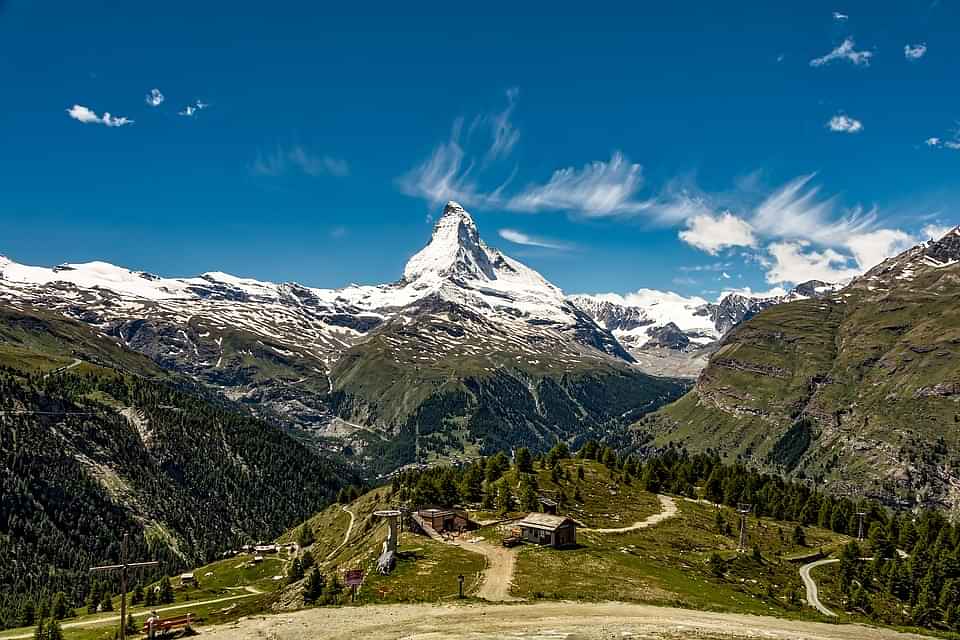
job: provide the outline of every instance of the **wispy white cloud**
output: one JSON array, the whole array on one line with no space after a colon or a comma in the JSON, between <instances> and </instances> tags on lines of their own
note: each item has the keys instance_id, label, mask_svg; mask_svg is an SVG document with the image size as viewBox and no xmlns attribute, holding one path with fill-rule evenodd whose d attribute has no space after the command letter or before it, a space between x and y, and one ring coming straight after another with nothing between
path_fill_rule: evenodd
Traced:
<instances>
[{"instance_id":1,"label":"wispy white cloud","mask_svg":"<svg viewBox=\"0 0 960 640\"><path fill-rule=\"evenodd\" d=\"M849 15L836 11L834 11L832 15L833 19L838 22L844 22L849 20Z\"/></svg>"},{"instance_id":2,"label":"wispy white cloud","mask_svg":"<svg viewBox=\"0 0 960 640\"><path fill-rule=\"evenodd\" d=\"M724 249L734 247L755 247L757 240L749 223L728 211L717 215L703 214L692 217L687 222L687 228L679 233L679 237L682 241L707 253L715 255Z\"/></svg>"},{"instance_id":3,"label":"wispy white cloud","mask_svg":"<svg viewBox=\"0 0 960 640\"><path fill-rule=\"evenodd\" d=\"M908 44L904 46L904 55L906 59L911 61L918 60L924 56L927 51L927 47L925 43L919 43L912 45Z\"/></svg>"},{"instance_id":4,"label":"wispy white cloud","mask_svg":"<svg viewBox=\"0 0 960 640\"><path fill-rule=\"evenodd\" d=\"M828 121L827 126L831 131L849 133L859 133L864 129L861 121L850 117L844 114L837 114Z\"/></svg>"},{"instance_id":5,"label":"wispy white cloud","mask_svg":"<svg viewBox=\"0 0 960 640\"><path fill-rule=\"evenodd\" d=\"M415 197L422 198L435 205L452 199L469 206L500 206L504 203L503 192L516 174L516 168L492 191L483 190L478 183L478 176L493 164L509 155L519 140L520 132L512 123L511 116L515 107L518 91L515 87L506 92L508 105L502 112L477 116L464 131L464 118L460 117L454 120L449 139L435 147L428 158L395 181L402 193ZM484 145L484 151L476 150L477 144L469 144L478 130L488 130L490 134L489 143Z\"/></svg>"},{"instance_id":6,"label":"wispy white cloud","mask_svg":"<svg viewBox=\"0 0 960 640\"><path fill-rule=\"evenodd\" d=\"M402 192L410 196L422 198L435 205L451 200L457 201L469 206L487 206L500 204L502 191L511 180L512 176L497 189L492 192L485 192L480 189L473 176L475 165L474 161L468 159L461 142L463 123L462 117L454 122L449 140L435 147L429 158L397 180L397 184Z\"/></svg>"},{"instance_id":7,"label":"wispy white cloud","mask_svg":"<svg viewBox=\"0 0 960 640\"><path fill-rule=\"evenodd\" d=\"M511 210L533 212L548 210L566 211L590 217L605 217L636 213L650 209L650 203L634 198L643 184L642 165L631 163L621 152L614 152L609 162L595 160L579 169L572 167L556 170L546 184L531 185L507 201L505 207Z\"/></svg>"},{"instance_id":8,"label":"wispy white cloud","mask_svg":"<svg viewBox=\"0 0 960 640\"><path fill-rule=\"evenodd\" d=\"M810 61L810 66L815 67L819 67L836 60L847 60L855 65L869 66L870 60L873 56L873 53L869 51L856 51L853 37L847 37L840 45L827 54L821 57L815 58Z\"/></svg>"},{"instance_id":9,"label":"wispy white cloud","mask_svg":"<svg viewBox=\"0 0 960 640\"><path fill-rule=\"evenodd\" d=\"M925 240L938 240L951 231L953 227L937 224L929 224L924 226L921 231L922 239Z\"/></svg>"},{"instance_id":10,"label":"wispy white cloud","mask_svg":"<svg viewBox=\"0 0 960 640\"><path fill-rule=\"evenodd\" d=\"M936 148L943 148L951 150L960 150L960 131L958 131L953 139L944 139L936 136L927 138L923 143L929 147Z\"/></svg>"},{"instance_id":11,"label":"wispy white cloud","mask_svg":"<svg viewBox=\"0 0 960 640\"><path fill-rule=\"evenodd\" d=\"M193 103L185 106L182 111L178 112L178 115L186 117L193 117L200 111L209 107L209 104L203 102L198 100Z\"/></svg>"},{"instance_id":12,"label":"wispy white cloud","mask_svg":"<svg viewBox=\"0 0 960 640\"><path fill-rule=\"evenodd\" d=\"M549 239L533 236L517 230L506 228L498 230L498 235L502 238L515 244L557 250L569 250L572 246Z\"/></svg>"},{"instance_id":13,"label":"wispy white cloud","mask_svg":"<svg viewBox=\"0 0 960 640\"><path fill-rule=\"evenodd\" d=\"M112 116L109 112L105 112L102 117L98 116L96 112L82 105L76 104L66 111L70 117L80 122L87 124L101 124L110 127L121 127L133 124L135 120L125 117L120 117Z\"/></svg>"},{"instance_id":14,"label":"wispy white cloud","mask_svg":"<svg viewBox=\"0 0 960 640\"><path fill-rule=\"evenodd\" d=\"M165 97L158 88L153 88L145 97L145 101L149 106L154 107L158 107L165 101Z\"/></svg>"},{"instance_id":15,"label":"wispy white cloud","mask_svg":"<svg viewBox=\"0 0 960 640\"><path fill-rule=\"evenodd\" d=\"M811 240L826 246L841 246L847 237L870 230L877 220L876 210L864 211L860 205L838 216L836 198L820 196L820 187L810 185L815 173L796 178L776 190L761 202L750 221L755 231L763 236L775 238Z\"/></svg>"},{"instance_id":16,"label":"wispy white cloud","mask_svg":"<svg viewBox=\"0 0 960 640\"><path fill-rule=\"evenodd\" d=\"M486 125L490 127L492 140L489 148L485 156L485 162L491 162L510 155L520 138L520 132L513 124L511 119L519 93L519 89L514 87L505 91L508 102L507 107L502 111L495 114L478 116L471 125L471 129Z\"/></svg>"},{"instance_id":17,"label":"wispy white cloud","mask_svg":"<svg viewBox=\"0 0 960 640\"><path fill-rule=\"evenodd\" d=\"M716 272L721 271L732 266L732 263L728 262L716 262L704 265L684 265L679 267L679 270L685 272Z\"/></svg>"},{"instance_id":18,"label":"wispy white cloud","mask_svg":"<svg viewBox=\"0 0 960 640\"><path fill-rule=\"evenodd\" d=\"M259 152L256 159L251 167L251 172L256 175L267 176L279 176L294 172L314 177L326 175L341 177L349 175L349 167L345 160L327 155L313 155L298 144L289 148L279 147L268 153Z\"/></svg>"}]
</instances>

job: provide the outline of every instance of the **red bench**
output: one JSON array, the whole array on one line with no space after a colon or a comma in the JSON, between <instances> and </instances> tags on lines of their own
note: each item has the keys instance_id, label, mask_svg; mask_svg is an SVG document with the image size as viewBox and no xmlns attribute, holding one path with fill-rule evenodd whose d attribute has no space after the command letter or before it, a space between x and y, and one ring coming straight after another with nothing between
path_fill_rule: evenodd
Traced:
<instances>
[{"instance_id":1,"label":"red bench","mask_svg":"<svg viewBox=\"0 0 960 640\"><path fill-rule=\"evenodd\" d=\"M190 627L192 622L192 613L189 613L184 616L179 617L155 620L153 623L153 629L154 633L162 632L164 634L173 629L181 627L186 628ZM149 633L150 629L150 621L144 623L143 628L143 633Z\"/></svg>"}]
</instances>

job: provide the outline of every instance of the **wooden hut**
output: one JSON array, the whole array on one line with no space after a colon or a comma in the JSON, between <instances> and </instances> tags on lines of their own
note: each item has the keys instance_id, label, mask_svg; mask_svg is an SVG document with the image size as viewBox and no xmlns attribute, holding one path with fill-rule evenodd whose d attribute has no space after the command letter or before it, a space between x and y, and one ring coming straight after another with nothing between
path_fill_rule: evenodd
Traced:
<instances>
[{"instance_id":1,"label":"wooden hut","mask_svg":"<svg viewBox=\"0 0 960 640\"><path fill-rule=\"evenodd\" d=\"M561 547L572 546L576 544L576 522L568 517L541 513L531 513L518 523L523 539L529 542L542 545L547 545L557 548Z\"/></svg>"}]
</instances>

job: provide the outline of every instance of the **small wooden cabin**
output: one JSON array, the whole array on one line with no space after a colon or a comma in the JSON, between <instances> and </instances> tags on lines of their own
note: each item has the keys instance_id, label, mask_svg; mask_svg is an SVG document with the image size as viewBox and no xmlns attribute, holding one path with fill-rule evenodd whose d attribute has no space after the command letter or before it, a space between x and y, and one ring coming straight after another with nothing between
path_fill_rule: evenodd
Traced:
<instances>
[{"instance_id":1,"label":"small wooden cabin","mask_svg":"<svg viewBox=\"0 0 960 640\"><path fill-rule=\"evenodd\" d=\"M572 546L576 544L576 522L570 518L561 516L541 513L531 513L517 524L521 530L521 534L524 540L535 544L548 545L557 548L561 547Z\"/></svg>"},{"instance_id":2,"label":"small wooden cabin","mask_svg":"<svg viewBox=\"0 0 960 640\"><path fill-rule=\"evenodd\" d=\"M477 525L467 517L466 513L455 509L431 508L426 509L420 509L416 513L422 521L438 533L449 532L467 531L476 529Z\"/></svg>"}]
</instances>

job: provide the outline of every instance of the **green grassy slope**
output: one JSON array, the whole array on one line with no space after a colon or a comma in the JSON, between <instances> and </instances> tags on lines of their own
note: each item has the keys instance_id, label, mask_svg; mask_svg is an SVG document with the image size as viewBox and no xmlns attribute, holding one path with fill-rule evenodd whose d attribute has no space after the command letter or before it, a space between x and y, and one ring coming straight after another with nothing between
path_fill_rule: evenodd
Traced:
<instances>
[{"instance_id":1,"label":"green grassy slope","mask_svg":"<svg viewBox=\"0 0 960 640\"><path fill-rule=\"evenodd\" d=\"M837 492L861 491L878 498L952 506L960 506L960 496L951 486L960 468L960 342L960 274L956 267L900 270L888 273L879 270L825 301L805 300L770 308L733 331L710 361L693 390L680 400L639 421L640 439L653 438L656 443L678 442L693 450L713 449L725 455L745 458L765 469L826 482Z\"/></svg>"}]
</instances>

